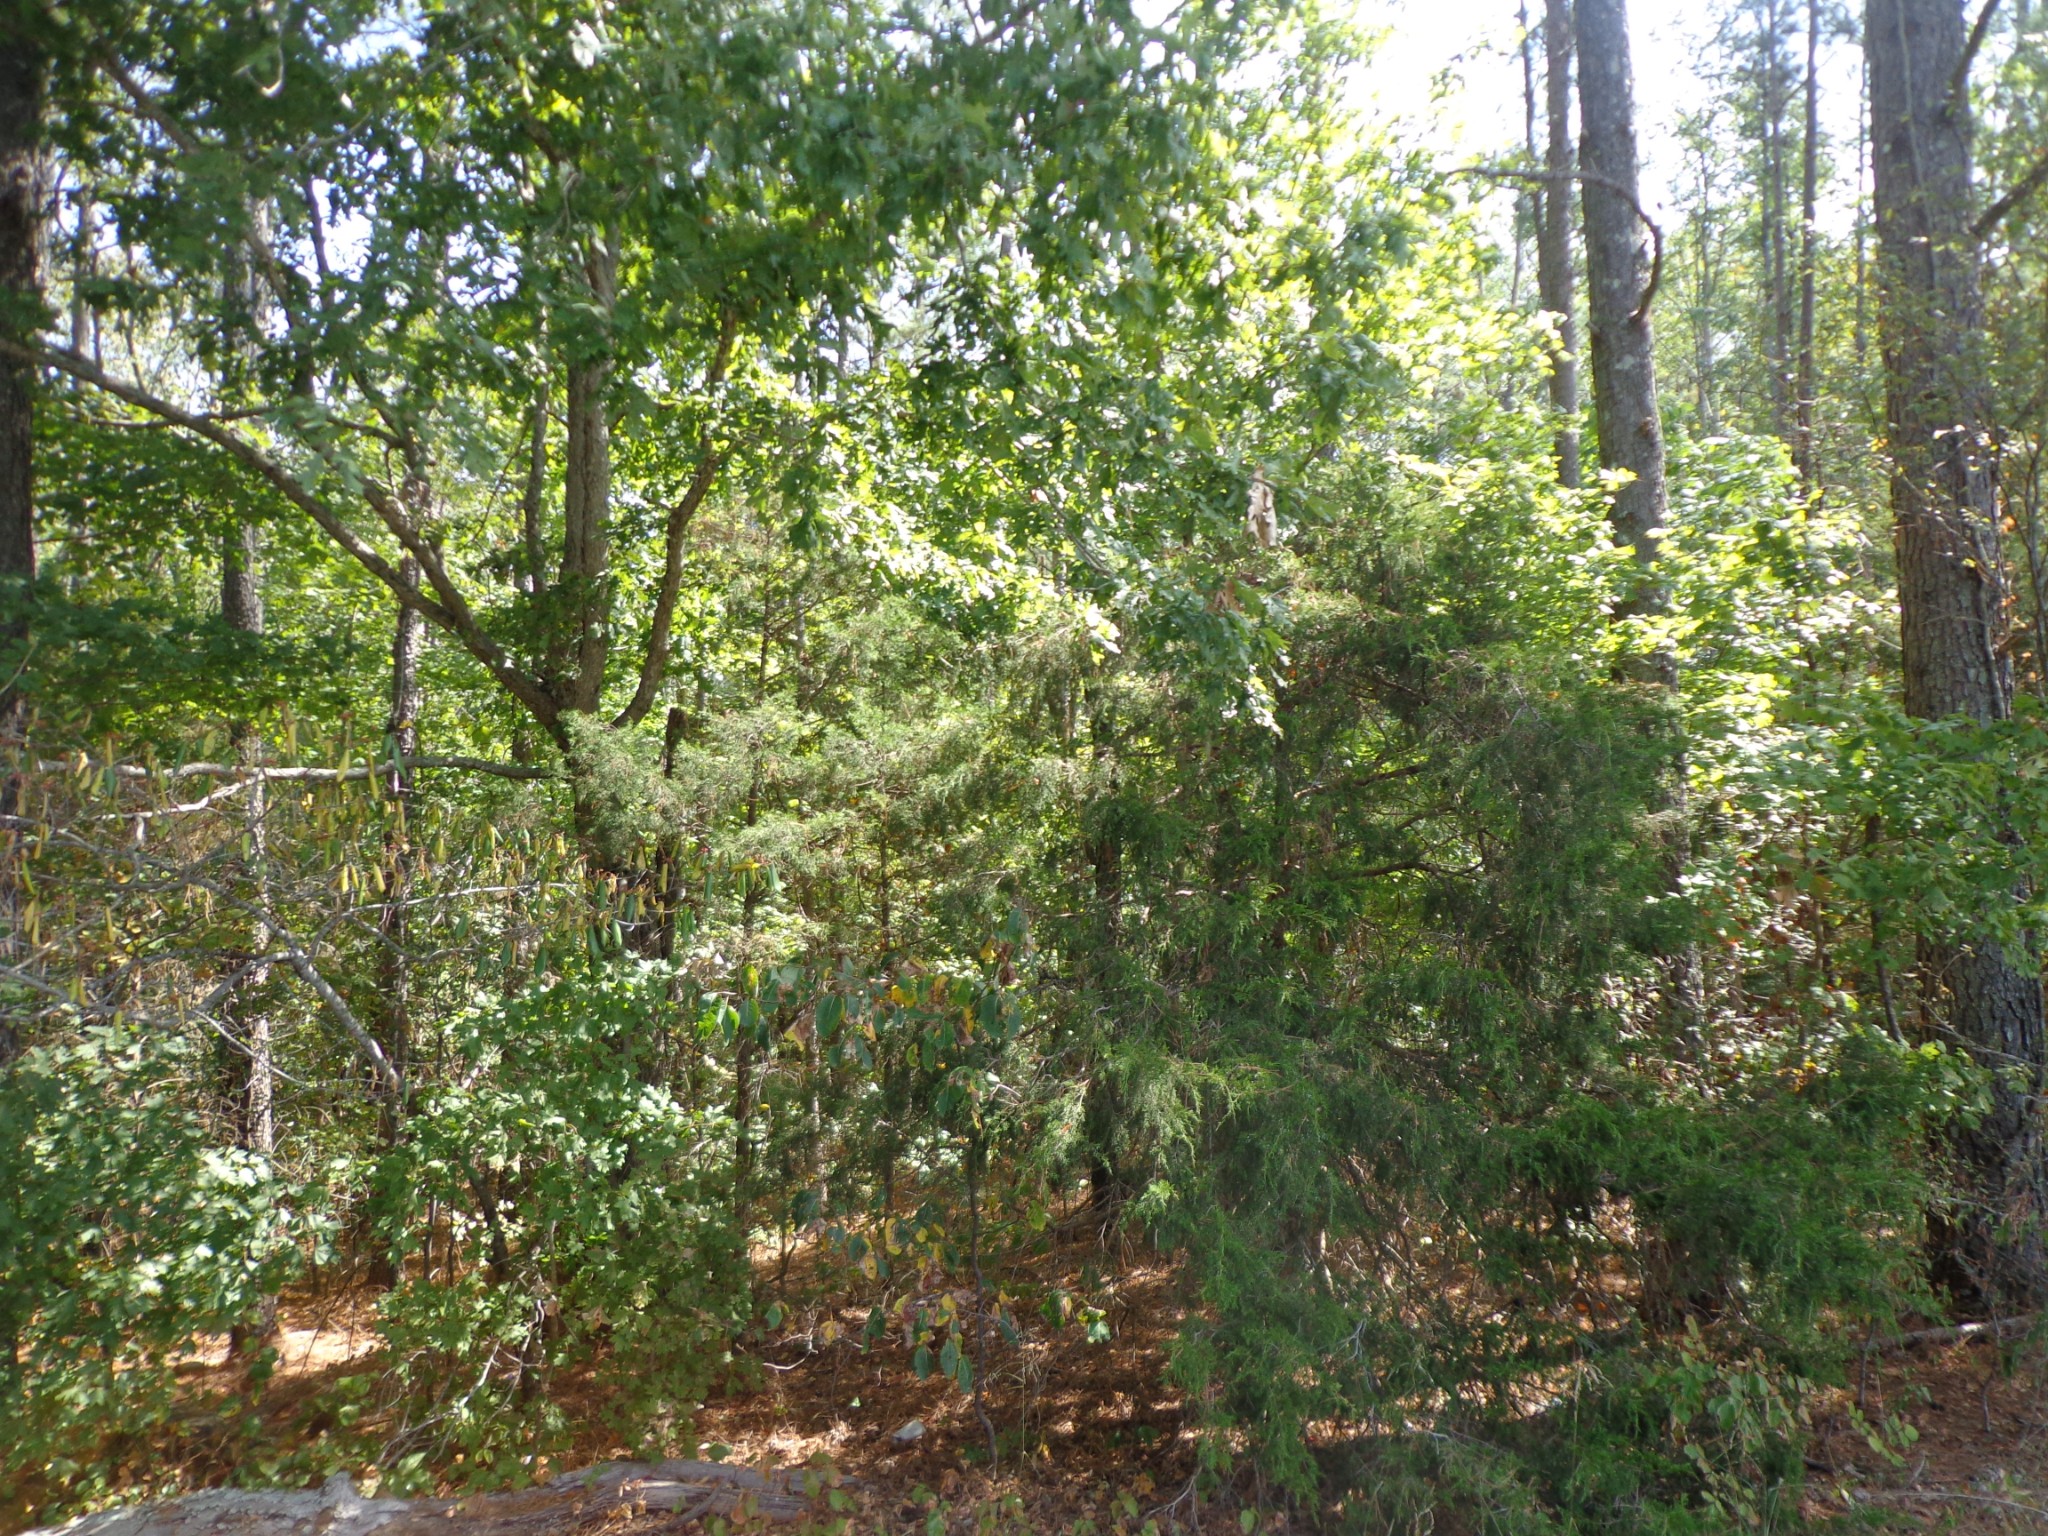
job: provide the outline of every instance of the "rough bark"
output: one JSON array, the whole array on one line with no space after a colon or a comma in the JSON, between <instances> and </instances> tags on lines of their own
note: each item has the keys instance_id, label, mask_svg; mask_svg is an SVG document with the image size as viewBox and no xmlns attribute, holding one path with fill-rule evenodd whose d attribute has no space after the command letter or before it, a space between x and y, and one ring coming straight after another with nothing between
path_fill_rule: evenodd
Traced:
<instances>
[{"instance_id":1,"label":"rough bark","mask_svg":"<svg viewBox=\"0 0 2048 1536\"><path fill-rule=\"evenodd\" d=\"M1616 534L1634 550L1640 574L1630 611L1655 611L1663 601L1654 568L1667 507L1664 446L1658 410L1650 317L1644 305L1650 263L1645 231L1638 211L1638 176L1632 100L1632 80L1625 0L1577 0L1577 57L1582 125L1581 156L1591 358L1601 467L1627 471L1632 478L1617 491L1611 515Z\"/></svg>"},{"instance_id":2,"label":"rough bark","mask_svg":"<svg viewBox=\"0 0 2048 1536\"><path fill-rule=\"evenodd\" d=\"M1552 318L1557 337L1550 383L1550 400L1560 419L1554 449L1559 484L1576 489L1581 480L1578 416L1580 410L1570 185L1576 169L1571 132L1573 29L1571 0L1546 0L1543 27L1546 51L1545 99L1547 126L1545 169L1548 180L1541 193L1537 238L1538 287L1541 306Z\"/></svg>"},{"instance_id":3,"label":"rough bark","mask_svg":"<svg viewBox=\"0 0 2048 1536\"><path fill-rule=\"evenodd\" d=\"M610 644L611 592L609 509L611 470L607 397L612 364L608 353L599 347L567 367L564 415L564 531L561 579L568 600L570 670L560 687L560 703L569 712L593 712L602 694ZM616 251L592 250L585 265L593 307L607 315L616 299Z\"/></svg>"},{"instance_id":4,"label":"rough bark","mask_svg":"<svg viewBox=\"0 0 2048 1536\"><path fill-rule=\"evenodd\" d=\"M1948 86L1962 59L1965 37L1960 0L1869 0L1866 13L1881 339L1886 371L1890 482L1899 584L1904 705L1923 720L1959 715L1987 723L2010 715L2013 683L2004 648L2005 601L1990 443L1979 392L1983 338L1975 243L1971 237L1971 125L1968 112L1946 110ZM2048 1298L2040 1219L2048 1204L2048 1174L2036 1101L2046 1062L2039 960L2031 951L1967 936L1936 939L1925 950L1930 997L1950 1032L1985 1066L1996 1069L1990 1114L1955 1136L1975 1199L1971 1213L1950 1234L1950 1255L1981 1290L2008 1301Z\"/></svg>"}]
</instances>

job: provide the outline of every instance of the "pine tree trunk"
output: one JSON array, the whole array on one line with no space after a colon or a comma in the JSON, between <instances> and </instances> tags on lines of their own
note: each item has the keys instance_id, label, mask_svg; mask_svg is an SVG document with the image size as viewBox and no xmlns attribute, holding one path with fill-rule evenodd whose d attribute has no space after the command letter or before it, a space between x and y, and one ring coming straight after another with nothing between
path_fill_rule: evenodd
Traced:
<instances>
[{"instance_id":1,"label":"pine tree trunk","mask_svg":"<svg viewBox=\"0 0 2048 1536\"><path fill-rule=\"evenodd\" d=\"M1576 172L1571 132L1573 29L1571 0L1546 0L1543 26L1546 48L1546 184L1540 204L1537 238L1538 283L1541 306L1552 317L1558 338L1550 381L1550 401L1560 418L1554 449L1559 484L1576 489L1581 481L1578 415L1580 410L1572 241L1571 179Z\"/></svg>"},{"instance_id":2,"label":"pine tree trunk","mask_svg":"<svg viewBox=\"0 0 2048 1536\"><path fill-rule=\"evenodd\" d=\"M1637 161L1625 0L1577 0L1577 52L1582 123L1581 164L1595 412L1601 467L1628 471L1634 477L1617 492L1611 516L1616 534L1634 550L1640 573L1631 612L1653 612L1663 604L1654 566L1667 507L1664 447L1658 410L1651 327L1645 302L1649 271L1647 236L1637 209Z\"/></svg>"},{"instance_id":3,"label":"pine tree trunk","mask_svg":"<svg viewBox=\"0 0 2048 1536\"><path fill-rule=\"evenodd\" d=\"M1965 32L1961 0L1869 0L1866 16L1882 347L1885 361L1905 709L1922 720L1959 715L1987 723L2010 715L2013 681L2003 647L2005 606L1989 439L1979 391L1984 359L1976 248L1972 239L1971 126L1967 110L1950 111L1946 92L1961 58ZM2048 1300L2048 1274L2039 1222L2048 1210L2048 1174L2037 1102L2047 1057L2038 957L2027 948L2008 950L1986 937L1928 944L1928 990L1950 1033L1997 1075L1989 1115L1955 1135L1975 1208L1950 1236L1953 1257L1984 1294L2020 1304Z\"/></svg>"}]
</instances>

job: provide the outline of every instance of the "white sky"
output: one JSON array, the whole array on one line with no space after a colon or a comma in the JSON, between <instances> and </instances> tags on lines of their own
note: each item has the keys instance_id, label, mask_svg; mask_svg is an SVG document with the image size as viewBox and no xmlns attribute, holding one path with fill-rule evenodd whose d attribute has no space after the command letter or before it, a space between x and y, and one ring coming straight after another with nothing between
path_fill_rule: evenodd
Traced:
<instances>
[{"instance_id":1,"label":"white sky","mask_svg":"<svg viewBox=\"0 0 2048 1536\"><path fill-rule=\"evenodd\" d=\"M1453 163L1484 158L1518 147L1523 139L1523 93L1516 0L1351 0L1359 24L1384 36L1358 82L1359 99L1375 117L1403 123L1402 141L1432 143ZM1645 206L1669 228L1672 189L1683 168L1673 133L1681 117L1706 105L1714 86L1701 72L1711 61L1706 46L1715 20L1697 0L1631 0L1629 16ZM1823 223L1846 222L1854 173L1861 57L1852 42L1824 35L1821 50L1823 137L1840 146L1840 196ZM1539 144L1543 133L1540 46L1537 65ZM1541 17L1542 0L1528 0L1532 21Z\"/></svg>"}]
</instances>

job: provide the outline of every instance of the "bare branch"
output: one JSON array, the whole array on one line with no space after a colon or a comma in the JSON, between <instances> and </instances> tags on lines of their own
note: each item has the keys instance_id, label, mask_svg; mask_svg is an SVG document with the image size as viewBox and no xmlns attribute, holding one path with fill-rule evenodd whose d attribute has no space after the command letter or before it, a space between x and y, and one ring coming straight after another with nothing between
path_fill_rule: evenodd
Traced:
<instances>
[{"instance_id":1,"label":"bare branch","mask_svg":"<svg viewBox=\"0 0 2048 1536\"><path fill-rule=\"evenodd\" d=\"M1969 72L1984 41L2001 0L1985 0L1958 60L1945 92L1942 112L1943 118L1952 117L1966 99Z\"/></svg>"},{"instance_id":2,"label":"bare branch","mask_svg":"<svg viewBox=\"0 0 2048 1536\"><path fill-rule=\"evenodd\" d=\"M2016 207L2048 181L2048 153L2044 153L2011 188L1985 209L1969 229L1973 240L1981 244Z\"/></svg>"}]
</instances>

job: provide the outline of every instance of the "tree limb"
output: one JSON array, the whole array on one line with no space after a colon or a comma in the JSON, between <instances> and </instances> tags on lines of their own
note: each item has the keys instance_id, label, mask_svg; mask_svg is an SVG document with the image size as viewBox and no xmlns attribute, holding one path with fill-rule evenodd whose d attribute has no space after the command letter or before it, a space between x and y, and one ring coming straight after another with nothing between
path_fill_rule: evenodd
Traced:
<instances>
[{"instance_id":1,"label":"tree limb","mask_svg":"<svg viewBox=\"0 0 2048 1536\"><path fill-rule=\"evenodd\" d=\"M1630 317L1630 324L1638 324L1646 317L1660 285L1663 260L1663 238L1660 226L1649 215L1634 192L1611 178L1583 170L1563 172L1534 172L1510 168L1476 165L1456 168L1451 174L1480 176L1493 179L1551 184L1562 182L1597 186L1625 199L1636 217L1649 232L1652 243L1651 268L1637 307Z\"/></svg>"},{"instance_id":2,"label":"tree limb","mask_svg":"<svg viewBox=\"0 0 2048 1536\"><path fill-rule=\"evenodd\" d=\"M2010 212L2048 181L2048 153L2044 153L2013 186L1986 208L1969 230L1974 242L1981 244Z\"/></svg>"},{"instance_id":3,"label":"tree limb","mask_svg":"<svg viewBox=\"0 0 2048 1536\"><path fill-rule=\"evenodd\" d=\"M424 548L430 558L421 559L442 602L423 593L358 536L324 500L307 490L290 470L246 438L210 418L192 413L135 385L112 376L83 357L65 350L24 347L0 338L0 353L57 369L210 442L272 486L287 500L307 514L334 542L388 588L398 600L453 636L558 740L562 737L558 706L540 684L520 671L494 639L485 632L447 579L438 556L413 529L410 538L392 529L416 556ZM364 476L365 494L387 525L406 525L387 488Z\"/></svg>"},{"instance_id":4,"label":"tree limb","mask_svg":"<svg viewBox=\"0 0 2048 1536\"><path fill-rule=\"evenodd\" d=\"M1967 91L1969 71L1988 33L1989 26L2002 0L1985 0L1967 38L1964 48L1958 60L1945 92L1942 113L1943 118L1951 118L1964 101Z\"/></svg>"},{"instance_id":5,"label":"tree limb","mask_svg":"<svg viewBox=\"0 0 2048 1536\"><path fill-rule=\"evenodd\" d=\"M681 584L684 542L688 528L724 462L725 454L713 450L708 429L700 441L698 465L680 500L670 510L667 521L664 571L650 625L650 634L634 696L613 722L614 727L638 723L650 709L662 681L668 656L673 615ZM737 315L729 307L722 314L718 343L706 376L706 390L714 390L726 377L737 329Z\"/></svg>"}]
</instances>

